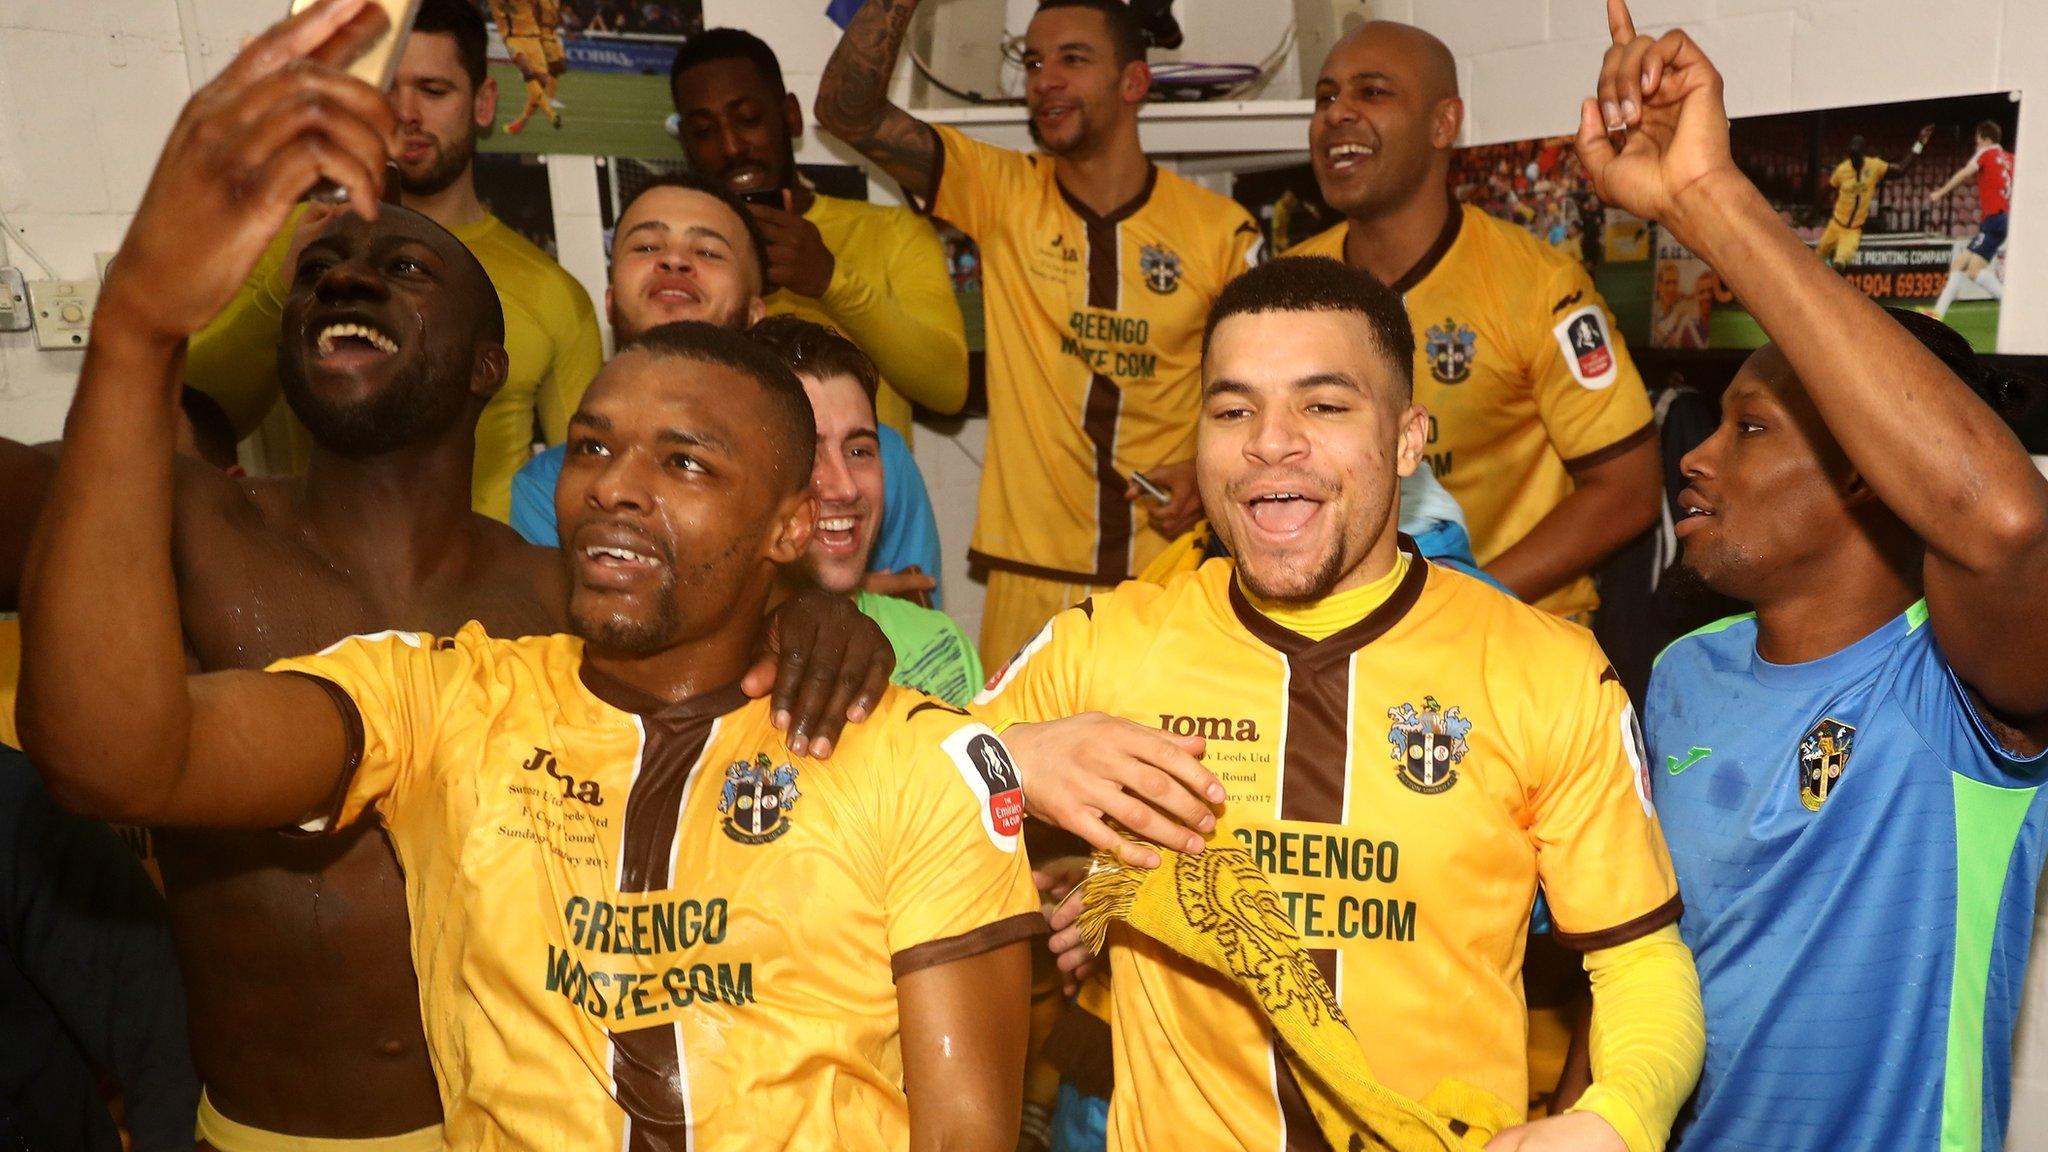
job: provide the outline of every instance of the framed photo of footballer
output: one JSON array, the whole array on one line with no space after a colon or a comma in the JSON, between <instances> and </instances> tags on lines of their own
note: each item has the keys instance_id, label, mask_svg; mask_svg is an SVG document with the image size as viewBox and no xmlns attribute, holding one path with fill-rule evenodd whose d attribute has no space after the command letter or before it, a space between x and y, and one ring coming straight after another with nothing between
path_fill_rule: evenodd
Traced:
<instances>
[{"instance_id":1,"label":"framed photo of footballer","mask_svg":"<svg viewBox=\"0 0 2048 1152\"><path fill-rule=\"evenodd\" d=\"M539 156L498 154L477 156L474 169L476 189L487 210L553 258L558 256L554 211L546 158Z\"/></svg>"},{"instance_id":2,"label":"framed photo of footballer","mask_svg":"<svg viewBox=\"0 0 2048 1152\"><path fill-rule=\"evenodd\" d=\"M2002 300L2020 94L2004 92L1737 119L1730 128L1735 160L1821 258L1876 302L1936 314L1982 352L1995 352ZM1754 348L1767 340L1761 328L1696 257L1658 232L1650 288L1649 346L1664 348Z\"/></svg>"},{"instance_id":3,"label":"framed photo of footballer","mask_svg":"<svg viewBox=\"0 0 2048 1152\"><path fill-rule=\"evenodd\" d=\"M675 156L677 149L668 76L678 46L704 25L701 0L474 0L490 25L489 70L498 87L497 126L479 145L484 152L582 154L624 156Z\"/></svg>"}]
</instances>

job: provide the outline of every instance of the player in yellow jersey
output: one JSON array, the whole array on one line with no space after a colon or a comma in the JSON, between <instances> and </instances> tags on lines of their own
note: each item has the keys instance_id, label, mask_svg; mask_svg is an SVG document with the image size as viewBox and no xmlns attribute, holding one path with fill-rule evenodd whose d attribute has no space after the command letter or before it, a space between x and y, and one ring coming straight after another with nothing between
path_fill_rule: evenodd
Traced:
<instances>
[{"instance_id":1,"label":"player in yellow jersey","mask_svg":"<svg viewBox=\"0 0 2048 1152\"><path fill-rule=\"evenodd\" d=\"M400 201L454 233L483 264L498 292L506 320L510 374L478 423L472 505L494 519L508 519L512 476L530 455L536 427L549 443L559 442L583 389L602 363L603 346L595 311L584 288L545 253L489 213L476 194L473 173L476 134L495 115L497 83L486 75L484 23L466 0L426 0L407 46L389 99L403 131L396 157ZM314 206L275 237L236 298L191 342L186 369L189 383L219 400L243 436L255 428L279 396L277 356L282 309L297 254L331 212ZM311 441L296 427L293 467L303 469Z\"/></svg>"},{"instance_id":2,"label":"player in yellow jersey","mask_svg":"<svg viewBox=\"0 0 2048 1152\"><path fill-rule=\"evenodd\" d=\"M1091 591L1134 575L1200 514L1191 463L1202 316L1223 285L1258 258L1261 236L1244 208L1154 166L1141 149L1136 120L1150 83L1143 33L1129 9L1115 0L1049 0L1038 7L1025 34L1026 100L1039 153L1026 155L986 145L950 127L927 125L886 100L886 87L916 0L874 0L856 14L821 77L816 113L822 126L876 162L925 207L978 241L982 260L989 367L989 436L970 558L990 573L980 640L984 662L995 667L1054 613ZM1171 497L1163 506L1144 496L1131 474L1139 471Z\"/></svg>"},{"instance_id":3,"label":"player in yellow jersey","mask_svg":"<svg viewBox=\"0 0 2048 1152\"><path fill-rule=\"evenodd\" d=\"M1424 559L1396 532L1397 480L1421 462L1429 417L1411 398L1412 333L1397 296L1359 272L1322 259L1274 262L1232 283L1211 315L1197 462L1205 508L1231 555L1159 586L1131 582L1059 615L982 698L1018 758L1031 809L1106 847L1103 812L1174 847L1238 846L1272 878L1382 1084L1416 1100L1440 1101L1444 1082L1461 1080L1516 1117L1527 1099L1521 950L1539 880L1562 942L1584 952L1596 1002L1595 1081L1574 1110L1501 1138L1500 1148L1547 1134L1577 1148L1657 1149L1697 1075L1704 1042L1695 972L1674 925L1681 908L1648 788L1634 711L1607 661L1587 632ZM1277 1148L1319 1138L1256 1002L1154 940L1120 927L1109 936L1116 1072L1109 1122L1111 1148ZM1125 739L1124 721L1206 744L1205 777L1152 741L1126 780L1129 796L1079 795L1093 767L1074 753L1076 730L1096 745ZM1229 791L1213 814L1171 800L1173 779ZM1160 801L1204 835L1174 832L1142 800Z\"/></svg>"},{"instance_id":4,"label":"player in yellow jersey","mask_svg":"<svg viewBox=\"0 0 2048 1152\"><path fill-rule=\"evenodd\" d=\"M1325 201L1347 219L1291 251L1340 259L1402 292L1415 326L1417 398L1431 414L1427 452L1435 473L1468 515L1475 555L1485 569L1529 603L1584 620L1598 604L1591 571L1655 520L1661 490L1655 427L1643 383L1613 326L1613 319L1582 265L1513 225L1450 200L1448 165L1463 121L1454 60L1438 39L1409 25L1374 20L1342 38L1322 63L1309 135L1311 162Z\"/></svg>"},{"instance_id":5,"label":"player in yellow jersey","mask_svg":"<svg viewBox=\"0 0 2048 1152\"><path fill-rule=\"evenodd\" d=\"M911 433L911 403L945 415L959 411L967 394L967 352L964 327L943 247L930 224L911 210L822 195L806 185L797 169L793 152L804 128L797 98L786 90L779 61L770 45L740 28L712 28L695 35L677 53L671 73L671 91L681 125L679 137L692 171L747 199L750 212L767 237L771 291L763 297L769 314L792 314L839 330L875 360L885 383L877 402L879 419L905 437Z\"/></svg>"},{"instance_id":6,"label":"player in yellow jersey","mask_svg":"<svg viewBox=\"0 0 2048 1152\"><path fill-rule=\"evenodd\" d=\"M361 3L320 5L261 36L186 107L125 240L62 459L0 440L0 473L10 500L0 511L0 602L11 604L21 541L31 526L65 524L84 489L121 494L123 559L113 564L52 545L37 566L59 592L48 611L31 594L23 606L29 648L47 622L100 599L175 614L170 634L127 632L72 653L125 687L151 662L252 671L354 634L396 627L448 633L475 619L503 638L561 630L568 585L560 553L535 549L468 507L475 424L506 368L499 297L479 263L457 239L419 214L377 201L384 150L397 125L381 94L322 65L275 70L305 51L291 36L327 32ZM381 832L366 824L316 841L274 834L184 832L155 836L184 958L194 1060L208 1083L202 1150L260 1152L300 1138L389 1151L441 1147L441 1109L409 953L404 878ZM371 222L345 214L306 246L286 305L284 367L290 401L318 438L306 475L238 481L171 457L167 416L181 341L225 302L317 174L338 179ZM812 640L780 610L777 640L824 657L844 643L880 651L866 675L875 697L886 677L887 639L840 597L804 596L845 631ZM791 729L813 734L805 695L784 684ZM102 579L131 577L138 563L150 576L145 594L107 591ZM269 129L317 107L296 133ZM827 687L839 676L810 668ZM121 458L102 469L107 445ZM38 696L32 674L21 699Z\"/></svg>"},{"instance_id":7,"label":"player in yellow jersey","mask_svg":"<svg viewBox=\"0 0 2048 1152\"><path fill-rule=\"evenodd\" d=\"M537 0L536 9L547 76L545 94L551 109L558 111L564 106L556 97L559 78L569 69L561 36L561 0Z\"/></svg>"},{"instance_id":8,"label":"player in yellow jersey","mask_svg":"<svg viewBox=\"0 0 2048 1152\"><path fill-rule=\"evenodd\" d=\"M520 114L506 125L506 132L518 135L535 111L540 111L555 129L561 128L561 119L552 102L555 74L551 69L545 43L553 26L543 21L544 0L489 0L492 17L514 65L521 74L526 90L526 101Z\"/></svg>"},{"instance_id":9,"label":"player in yellow jersey","mask_svg":"<svg viewBox=\"0 0 2048 1152\"><path fill-rule=\"evenodd\" d=\"M1894 163L1867 154L1865 140L1861 135L1853 135L1848 142L1846 158L1835 167L1828 184L1836 193L1833 209L1816 249L1818 255L1838 269L1845 268L1853 261L1861 242L1863 227L1875 202L1879 184L1889 175L1902 175L1917 162L1936 127L1930 123L1921 129L1905 161Z\"/></svg>"},{"instance_id":10,"label":"player in yellow jersey","mask_svg":"<svg viewBox=\"0 0 2048 1152\"><path fill-rule=\"evenodd\" d=\"M185 675L173 570L172 393L182 334L227 297L305 186L322 176L343 181L355 212L374 215L387 114L370 88L303 57L345 58L364 0L329 0L265 33L202 96L174 134L101 307L57 477L24 583L23 738L61 800L94 813L156 824L323 829L376 814L405 867L422 1020L447 1116L442 1148L627 1148L999 1146L1015 1138L1030 936L1042 925L1018 840L1022 796L1001 742L958 710L905 694L879 696L873 722L849 735L829 772L811 757L829 747L778 731L773 706L733 692L761 637L760 611L777 567L801 556L812 524L810 404L789 369L743 335L701 323L660 327L608 365L576 414L577 449L558 491L572 635L499 641L474 624L439 640L409 632L358 638L270 671ZM213 108L260 111L280 93L289 108L316 94L348 119L298 136L192 127ZM368 341L319 358L315 388L350 395L376 385L379 360ZM454 277L465 301L489 289L446 236L406 258ZM256 189L220 174L214 143L266 174ZM377 227L350 222L317 243L350 243ZM477 345L479 388L503 354ZM406 287L409 308L454 294Z\"/></svg>"}]
</instances>

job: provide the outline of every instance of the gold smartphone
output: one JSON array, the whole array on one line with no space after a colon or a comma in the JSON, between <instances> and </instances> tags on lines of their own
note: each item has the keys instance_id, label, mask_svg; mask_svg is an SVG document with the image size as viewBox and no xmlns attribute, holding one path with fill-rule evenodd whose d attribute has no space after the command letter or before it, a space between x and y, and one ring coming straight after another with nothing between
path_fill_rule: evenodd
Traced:
<instances>
[{"instance_id":1,"label":"gold smartphone","mask_svg":"<svg viewBox=\"0 0 2048 1152\"><path fill-rule=\"evenodd\" d=\"M382 91L389 89L395 75L422 0L370 0L374 5L383 9L389 21L388 29L346 69L348 73ZM347 200L346 188L323 179L307 194L310 200L339 205ZM319 0L291 0L290 13L295 14L315 4Z\"/></svg>"},{"instance_id":2,"label":"gold smartphone","mask_svg":"<svg viewBox=\"0 0 2048 1152\"><path fill-rule=\"evenodd\" d=\"M389 19L389 26L383 35L347 68L348 73L381 90L387 89L393 80L408 36L415 20L421 0L372 0L372 4L383 9ZM292 0L290 11L293 15L312 6L319 0Z\"/></svg>"}]
</instances>

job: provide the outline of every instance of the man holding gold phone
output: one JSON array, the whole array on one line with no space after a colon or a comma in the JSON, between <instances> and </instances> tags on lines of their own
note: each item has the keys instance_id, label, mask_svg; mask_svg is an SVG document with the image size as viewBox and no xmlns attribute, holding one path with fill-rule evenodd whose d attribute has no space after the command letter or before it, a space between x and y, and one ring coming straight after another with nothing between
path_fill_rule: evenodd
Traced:
<instances>
[{"instance_id":1,"label":"man holding gold phone","mask_svg":"<svg viewBox=\"0 0 2048 1152\"><path fill-rule=\"evenodd\" d=\"M417 18L398 58L388 97L402 132L394 159L400 202L454 233L488 271L506 316L509 375L479 421L472 484L472 507L499 520L509 519L511 478L530 455L536 428L548 443L561 443L569 416L603 360L602 339L588 293L549 256L489 212L477 193L473 174L477 136L494 118L499 90L486 65L488 27L469 0L419 0ZM297 254L333 214L333 207L315 202L274 239L234 302L190 342L187 382L219 401L243 437L261 421L279 396L276 348L287 274ZM294 470L303 468L311 442L295 424L291 456ZM532 59L545 71L537 41ZM366 77L374 84L384 78L374 70Z\"/></svg>"}]
</instances>

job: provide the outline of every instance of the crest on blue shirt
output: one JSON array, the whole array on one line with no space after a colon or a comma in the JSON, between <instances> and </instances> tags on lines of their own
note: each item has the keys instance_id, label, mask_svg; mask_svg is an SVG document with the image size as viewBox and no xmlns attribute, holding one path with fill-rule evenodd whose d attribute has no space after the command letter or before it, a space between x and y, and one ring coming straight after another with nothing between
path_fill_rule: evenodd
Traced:
<instances>
[{"instance_id":1,"label":"crest on blue shirt","mask_svg":"<svg viewBox=\"0 0 2048 1152\"><path fill-rule=\"evenodd\" d=\"M1457 705L1445 708L1432 696L1425 696L1420 711L1407 702L1386 711L1392 723L1389 733L1390 757L1397 763L1397 774L1404 785L1422 794L1438 794L1452 787L1459 778L1454 766L1461 762L1469 750L1466 738L1474 726Z\"/></svg>"},{"instance_id":2,"label":"crest on blue shirt","mask_svg":"<svg viewBox=\"0 0 2048 1152\"><path fill-rule=\"evenodd\" d=\"M1818 811L1833 792L1843 773L1852 750L1855 728L1831 718L1825 718L1814 725L1802 739L1798 759L1800 771L1800 798L1803 805L1811 811Z\"/></svg>"},{"instance_id":3,"label":"crest on blue shirt","mask_svg":"<svg viewBox=\"0 0 2048 1152\"><path fill-rule=\"evenodd\" d=\"M1170 294L1177 290L1182 272L1182 265L1177 255L1163 246L1143 245L1140 252L1140 271L1144 282L1149 289L1161 295Z\"/></svg>"},{"instance_id":4,"label":"crest on blue shirt","mask_svg":"<svg viewBox=\"0 0 2048 1152\"><path fill-rule=\"evenodd\" d=\"M1447 317L1441 325L1434 325L1426 330L1424 336L1425 356L1434 379L1445 384L1461 383L1468 378L1476 355L1476 331Z\"/></svg>"},{"instance_id":5,"label":"crest on blue shirt","mask_svg":"<svg viewBox=\"0 0 2048 1152\"><path fill-rule=\"evenodd\" d=\"M722 827L728 836L742 844L763 844L779 838L790 826L790 812L801 795L796 786L797 770L789 762L775 767L770 756L764 753L756 756L753 761L741 760L731 763L726 773L718 809L723 816Z\"/></svg>"}]
</instances>

